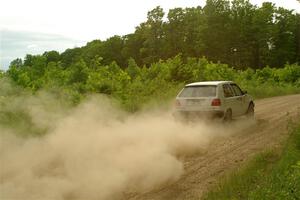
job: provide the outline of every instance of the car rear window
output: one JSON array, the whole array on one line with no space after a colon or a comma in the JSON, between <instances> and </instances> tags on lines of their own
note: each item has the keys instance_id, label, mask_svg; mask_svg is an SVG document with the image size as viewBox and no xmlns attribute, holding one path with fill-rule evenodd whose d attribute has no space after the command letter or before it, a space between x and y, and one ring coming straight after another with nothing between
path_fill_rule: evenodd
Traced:
<instances>
[{"instance_id":1,"label":"car rear window","mask_svg":"<svg viewBox=\"0 0 300 200\"><path fill-rule=\"evenodd\" d=\"M216 96L216 86L212 85L204 85L202 86L189 86L185 87L179 95L179 97L212 97Z\"/></svg>"}]
</instances>

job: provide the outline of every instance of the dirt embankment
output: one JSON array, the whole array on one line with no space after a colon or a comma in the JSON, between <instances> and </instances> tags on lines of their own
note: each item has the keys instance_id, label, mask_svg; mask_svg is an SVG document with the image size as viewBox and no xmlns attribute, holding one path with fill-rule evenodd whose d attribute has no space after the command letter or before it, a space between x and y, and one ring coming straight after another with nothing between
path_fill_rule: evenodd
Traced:
<instances>
[{"instance_id":1,"label":"dirt embankment","mask_svg":"<svg viewBox=\"0 0 300 200\"><path fill-rule=\"evenodd\" d=\"M155 200L163 200L172 199L176 200L191 199L200 199L204 192L214 185L221 176L225 173L239 166L257 153L280 144L287 135L287 123L289 119L299 120L300 110L300 95L288 95L290 96L285 96L262 99L256 101L256 123L249 127L244 128L228 138L214 140L209 146L205 152L184 159L184 174L175 182L150 192L139 195L134 195L128 199L132 200Z\"/></svg>"}]
</instances>

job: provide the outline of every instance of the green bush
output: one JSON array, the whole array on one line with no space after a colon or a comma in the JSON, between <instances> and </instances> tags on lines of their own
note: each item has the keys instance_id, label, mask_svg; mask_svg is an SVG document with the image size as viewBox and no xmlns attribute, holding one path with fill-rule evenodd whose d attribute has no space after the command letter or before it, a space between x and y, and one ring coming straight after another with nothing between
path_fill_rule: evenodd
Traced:
<instances>
[{"instance_id":1,"label":"green bush","mask_svg":"<svg viewBox=\"0 0 300 200\"><path fill-rule=\"evenodd\" d=\"M204 58L189 58L184 60L180 54L172 58L165 61L160 61L152 64L148 67L138 67L133 58L129 59L128 67L124 69L120 68L115 61L108 65L103 65L100 59L88 64L85 63L84 59L80 59L69 66L62 67L60 62L56 62L52 61L47 64L45 56L31 56L28 62L13 62L6 74L17 84L34 92L38 91L39 89L56 90L68 97L72 103L77 104L88 94L93 93L102 93L113 97L118 100L123 107L129 111L134 112L141 108L146 103L162 102L175 96L179 89L186 83L201 81L218 80L233 80L240 84L243 89L256 98L258 98L295 93L300 93L300 66L295 64L291 65L287 65L283 68L278 69L267 67L261 69L255 70L249 68L243 71L234 69L225 64L217 63L213 63Z\"/></svg>"}]
</instances>

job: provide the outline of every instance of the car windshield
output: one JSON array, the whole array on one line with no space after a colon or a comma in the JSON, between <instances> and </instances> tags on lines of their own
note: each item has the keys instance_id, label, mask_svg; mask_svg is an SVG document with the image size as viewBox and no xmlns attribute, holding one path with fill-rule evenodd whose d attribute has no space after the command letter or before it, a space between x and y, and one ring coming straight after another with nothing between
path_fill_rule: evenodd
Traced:
<instances>
[{"instance_id":1,"label":"car windshield","mask_svg":"<svg viewBox=\"0 0 300 200\"><path fill-rule=\"evenodd\" d=\"M180 97L212 97L216 96L216 86L212 85L202 85L200 86L188 86L183 89L179 96Z\"/></svg>"}]
</instances>

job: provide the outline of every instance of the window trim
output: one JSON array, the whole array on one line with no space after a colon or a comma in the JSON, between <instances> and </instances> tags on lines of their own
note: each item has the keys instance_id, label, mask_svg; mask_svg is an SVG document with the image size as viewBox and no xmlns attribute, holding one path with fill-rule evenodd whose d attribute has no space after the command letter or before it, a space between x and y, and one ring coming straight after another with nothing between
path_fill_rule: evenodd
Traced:
<instances>
[{"instance_id":1,"label":"window trim","mask_svg":"<svg viewBox=\"0 0 300 200\"><path fill-rule=\"evenodd\" d=\"M235 97L235 93L230 84L228 83L222 85L223 93L225 98L230 98ZM224 87L228 86L226 87L228 87L232 94L232 96L226 96L225 93Z\"/></svg>"},{"instance_id":2,"label":"window trim","mask_svg":"<svg viewBox=\"0 0 300 200\"><path fill-rule=\"evenodd\" d=\"M244 94L242 90L238 85L234 83L230 83L230 85L233 91L234 91L234 95L237 96L243 96ZM240 95L237 94L233 86L236 86L240 91Z\"/></svg>"}]
</instances>

